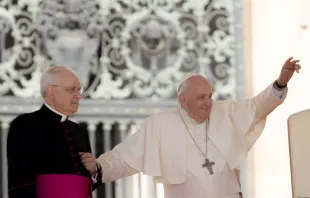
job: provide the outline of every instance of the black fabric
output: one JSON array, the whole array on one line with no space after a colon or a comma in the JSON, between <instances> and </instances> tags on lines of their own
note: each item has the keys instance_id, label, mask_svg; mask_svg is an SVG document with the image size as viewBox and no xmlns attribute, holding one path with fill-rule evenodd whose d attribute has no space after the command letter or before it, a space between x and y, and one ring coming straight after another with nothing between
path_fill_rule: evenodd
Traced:
<instances>
[{"instance_id":1,"label":"black fabric","mask_svg":"<svg viewBox=\"0 0 310 198\"><path fill-rule=\"evenodd\" d=\"M91 152L91 148L87 131L78 124L68 120L61 122L61 116L55 113L43 105L40 110L30 113L21 115L15 118L11 123L7 141L8 180L9 186L9 198L36 198L35 176L42 174L75 174L84 176L90 178L89 172L85 169L80 160L78 152ZM98 173L97 183L93 185L92 190L96 189L101 182L100 176Z\"/></svg>"}]
</instances>

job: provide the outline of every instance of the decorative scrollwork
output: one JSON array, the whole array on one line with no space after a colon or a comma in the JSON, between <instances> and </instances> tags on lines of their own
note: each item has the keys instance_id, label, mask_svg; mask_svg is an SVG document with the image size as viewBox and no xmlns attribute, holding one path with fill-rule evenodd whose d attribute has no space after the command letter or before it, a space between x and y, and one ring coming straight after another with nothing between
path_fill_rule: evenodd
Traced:
<instances>
[{"instance_id":1,"label":"decorative scrollwork","mask_svg":"<svg viewBox=\"0 0 310 198\"><path fill-rule=\"evenodd\" d=\"M118 0L114 1L76 0L42 1L38 0L30 1L20 0L14 4L9 1L0 1L0 10L0 95L14 95L18 97L39 97L39 74L47 67L54 64L69 65L76 71L86 89L85 96L89 98L110 100L115 99L130 99L137 98L168 99L176 96L176 87L181 77L188 72L199 72L205 75L215 87L215 97L220 98L229 97L235 92L234 73L236 69L235 60L235 45L233 5L230 0L210 0L200 1L178 0Z\"/></svg>"}]
</instances>

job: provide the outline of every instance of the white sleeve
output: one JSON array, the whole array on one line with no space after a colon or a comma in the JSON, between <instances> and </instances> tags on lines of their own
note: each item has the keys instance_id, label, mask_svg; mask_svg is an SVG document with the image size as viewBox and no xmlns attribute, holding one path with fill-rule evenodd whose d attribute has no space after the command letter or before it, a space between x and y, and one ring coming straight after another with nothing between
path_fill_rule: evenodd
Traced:
<instances>
[{"instance_id":1,"label":"white sleeve","mask_svg":"<svg viewBox=\"0 0 310 198\"><path fill-rule=\"evenodd\" d=\"M281 100L284 101L287 95L288 89L286 88L282 90L278 90L273 87L272 92L273 90L273 92L276 96L277 97Z\"/></svg>"},{"instance_id":2,"label":"white sleeve","mask_svg":"<svg viewBox=\"0 0 310 198\"><path fill-rule=\"evenodd\" d=\"M120 155L114 150L101 154L97 160L97 162L101 165L102 175L102 182L107 182L114 181L120 178L129 176L138 173L139 171L134 169L127 165Z\"/></svg>"},{"instance_id":3,"label":"white sleeve","mask_svg":"<svg viewBox=\"0 0 310 198\"><path fill-rule=\"evenodd\" d=\"M241 138L245 137L246 139L247 150L249 151L260 136L264 129L267 118L269 114L281 104L282 104L286 96L287 88L281 90L277 90L273 87L273 83L271 85L257 95L255 97L238 102L234 102L232 107L231 116L234 126L239 135L241 135L240 139Z\"/></svg>"},{"instance_id":4,"label":"white sleeve","mask_svg":"<svg viewBox=\"0 0 310 198\"><path fill-rule=\"evenodd\" d=\"M96 180L98 173L96 172L91 178L93 183L95 183L93 184L97 183L97 178Z\"/></svg>"}]
</instances>

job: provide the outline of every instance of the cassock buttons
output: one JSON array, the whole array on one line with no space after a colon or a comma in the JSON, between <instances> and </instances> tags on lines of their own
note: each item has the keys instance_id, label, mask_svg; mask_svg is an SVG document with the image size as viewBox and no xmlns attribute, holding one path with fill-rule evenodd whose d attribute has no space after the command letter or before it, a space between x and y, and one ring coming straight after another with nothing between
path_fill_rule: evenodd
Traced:
<instances>
[{"instance_id":1,"label":"cassock buttons","mask_svg":"<svg viewBox=\"0 0 310 198\"><path fill-rule=\"evenodd\" d=\"M71 142L72 138L68 136L71 134L69 134L69 130L66 127L64 122L62 122L63 129L65 133L65 134L68 144L72 159L74 165L76 170L76 174L81 175L80 171L78 171L79 162L78 164L75 159L77 156L74 151L75 147L71 145Z\"/></svg>"}]
</instances>

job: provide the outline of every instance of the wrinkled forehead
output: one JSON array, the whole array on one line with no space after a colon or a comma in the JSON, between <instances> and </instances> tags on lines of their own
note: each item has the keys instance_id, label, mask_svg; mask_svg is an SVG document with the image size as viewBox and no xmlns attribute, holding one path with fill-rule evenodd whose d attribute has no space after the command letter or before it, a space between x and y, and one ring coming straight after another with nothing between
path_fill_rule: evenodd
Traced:
<instances>
[{"instance_id":1,"label":"wrinkled forehead","mask_svg":"<svg viewBox=\"0 0 310 198\"><path fill-rule=\"evenodd\" d=\"M63 85L70 86L80 86L80 82L78 77L73 73L69 71L62 71L59 75L59 83Z\"/></svg>"}]
</instances>

